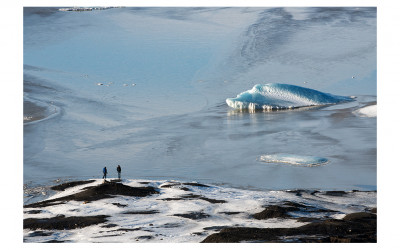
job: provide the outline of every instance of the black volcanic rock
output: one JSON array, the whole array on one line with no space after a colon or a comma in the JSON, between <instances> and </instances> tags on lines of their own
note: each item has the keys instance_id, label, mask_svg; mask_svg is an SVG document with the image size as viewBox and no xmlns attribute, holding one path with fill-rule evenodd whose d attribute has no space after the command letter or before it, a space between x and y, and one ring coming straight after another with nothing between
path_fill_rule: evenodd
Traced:
<instances>
[{"instance_id":1,"label":"black volcanic rock","mask_svg":"<svg viewBox=\"0 0 400 250\"><path fill-rule=\"evenodd\" d=\"M344 191L327 191L326 190L325 195L332 196L337 196L341 197L346 195L347 193Z\"/></svg>"},{"instance_id":2,"label":"black volcanic rock","mask_svg":"<svg viewBox=\"0 0 400 250\"><path fill-rule=\"evenodd\" d=\"M191 212L193 213L181 214L175 214L172 216L177 216L185 218L194 219L192 220L197 220L207 218L211 216L202 212Z\"/></svg>"},{"instance_id":3,"label":"black volcanic rock","mask_svg":"<svg viewBox=\"0 0 400 250\"><path fill-rule=\"evenodd\" d=\"M266 206L264 210L251 216L253 217L253 218L261 220L275 218L288 218L293 217L287 213L291 212L295 212L298 211L306 213L328 213L337 212L335 211L311 206L298 203L290 201L286 201L279 205L274 205Z\"/></svg>"},{"instance_id":4,"label":"black volcanic rock","mask_svg":"<svg viewBox=\"0 0 400 250\"><path fill-rule=\"evenodd\" d=\"M211 187L209 186L204 184L198 183L191 183L185 182L187 183L181 183L184 185L194 186L201 187Z\"/></svg>"},{"instance_id":5,"label":"black volcanic rock","mask_svg":"<svg viewBox=\"0 0 400 250\"><path fill-rule=\"evenodd\" d=\"M31 211L27 211L24 213L31 214L37 214L42 213L42 210L29 210Z\"/></svg>"},{"instance_id":6,"label":"black volcanic rock","mask_svg":"<svg viewBox=\"0 0 400 250\"><path fill-rule=\"evenodd\" d=\"M219 203L226 203L226 201L224 200L220 200L209 198L200 195L196 195L191 193L179 197L175 197L165 198L161 200L167 201L184 200L200 199L214 204Z\"/></svg>"},{"instance_id":7,"label":"black volcanic rock","mask_svg":"<svg viewBox=\"0 0 400 250\"><path fill-rule=\"evenodd\" d=\"M236 227L222 229L219 233L212 234L202 241L204 243L216 243L255 242L329 242L333 243L344 242L362 242L366 243L371 242L377 242L377 231L376 214L362 212L347 215L343 220L330 219L323 221L319 221L295 228L246 228Z\"/></svg>"},{"instance_id":8,"label":"black volcanic rock","mask_svg":"<svg viewBox=\"0 0 400 250\"><path fill-rule=\"evenodd\" d=\"M359 212L357 213L347 214L343 219L343 220L348 221L361 221L367 222L370 220L371 222L376 221L377 217L377 215L373 213L363 212Z\"/></svg>"},{"instance_id":9,"label":"black volcanic rock","mask_svg":"<svg viewBox=\"0 0 400 250\"><path fill-rule=\"evenodd\" d=\"M291 216L286 213L292 211L296 211L300 210L298 208L289 206L289 207L278 206L276 205L271 205L273 206L268 206L266 209L259 213L254 214L253 217L256 219L260 220L264 219L277 218L286 218Z\"/></svg>"},{"instance_id":10,"label":"black volcanic rock","mask_svg":"<svg viewBox=\"0 0 400 250\"><path fill-rule=\"evenodd\" d=\"M24 219L23 224L23 228L26 229L37 230L35 229L54 230L67 230L86 227L92 225L106 222L106 218L109 216L101 215L96 216L70 217L66 217L63 215L50 218L32 218Z\"/></svg>"},{"instance_id":11,"label":"black volcanic rock","mask_svg":"<svg viewBox=\"0 0 400 250\"><path fill-rule=\"evenodd\" d=\"M140 211L128 211L122 213L124 214L156 214L160 212L156 210L142 210Z\"/></svg>"}]
</instances>

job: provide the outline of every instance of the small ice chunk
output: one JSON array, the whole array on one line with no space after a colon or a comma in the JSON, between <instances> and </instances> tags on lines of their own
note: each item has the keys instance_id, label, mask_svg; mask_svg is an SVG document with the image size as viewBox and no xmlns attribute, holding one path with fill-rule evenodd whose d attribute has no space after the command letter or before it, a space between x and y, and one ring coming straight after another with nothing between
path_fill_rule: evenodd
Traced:
<instances>
[{"instance_id":1,"label":"small ice chunk","mask_svg":"<svg viewBox=\"0 0 400 250\"><path fill-rule=\"evenodd\" d=\"M259 160L264 162L271 163L284 163L309 167L318 166L328 163L328 159L321 157L309 156L305 156L289 154L267 154L269 155L264 155L260 156Z\"/></svg>"},{"instance_id":2,"label":"small ice chunk","mask_svg":"<svg viewBox=\"0 0 400 250\"><path fill-rule=\"evenodd\" d=\"M357 110L353 111L353 115L354 114L361 117L376 117L377 115L377 105L375 104L376 105L371 105L361 108Z\"/></svg>"}]
</instances>

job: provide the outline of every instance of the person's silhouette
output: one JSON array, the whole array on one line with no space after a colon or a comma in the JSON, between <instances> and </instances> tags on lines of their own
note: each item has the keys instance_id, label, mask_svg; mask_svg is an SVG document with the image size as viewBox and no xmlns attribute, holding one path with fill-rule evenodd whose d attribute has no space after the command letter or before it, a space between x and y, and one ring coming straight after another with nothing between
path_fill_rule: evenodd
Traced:
<instances>
[{"instance_id":1,"label":"person's silhouette","mask_svg":"<svg viewBox=\"0 0 400 250\"><path fill-rule=\"evenodd\" d=\"M118 179L121 179L121 168L119 164L117 167L118 177Z\"/></svg>"},{"instance_id":2,"label":"person's silhouette","mask_svg":"<svg viewBox=\"0 0 400 250\"><path fill-rule=\"evenodd\" d=\"M106 180L107 173L107 169L105 166L103 169L103 179Z\"/></svg>"}]
</instances>

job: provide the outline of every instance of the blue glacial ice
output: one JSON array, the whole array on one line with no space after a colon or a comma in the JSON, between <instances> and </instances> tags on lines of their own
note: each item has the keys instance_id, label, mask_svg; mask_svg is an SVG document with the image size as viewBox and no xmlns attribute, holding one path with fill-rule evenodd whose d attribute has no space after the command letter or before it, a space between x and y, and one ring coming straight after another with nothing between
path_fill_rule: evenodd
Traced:
<instances>
[{"instance_id":1,"label":"blue glacial ice","mask_svg":"<svg viewBox=\"0 0 400 250\"><path fill-rule=\"evenodd\" d=\"M320 92L316 90L293 85L276 83L270 83L268 84L257 84L251 89L241 93L235 98L227 98L226 103L233 108L242 110L246 109L253 110L263 110L267 111L271 110L288 109L321 105L337 104L354 100L350 97L333 95L331 94Z\"/></svg>"},{"instance_id":2,"label":"blue glacial ice","mask_svg":"<svg viewBox=\"0 0 400 250\"><path fill-rule=\"evenodd\" d=\"M309 156L305 156L289 154L272 154L268 155L264 155L260 156L259 161L261 161L269 163L283 163L302 166L310 167L323 165L328 163L328 159L321 157Z\"/></svg>"}]
</instances>

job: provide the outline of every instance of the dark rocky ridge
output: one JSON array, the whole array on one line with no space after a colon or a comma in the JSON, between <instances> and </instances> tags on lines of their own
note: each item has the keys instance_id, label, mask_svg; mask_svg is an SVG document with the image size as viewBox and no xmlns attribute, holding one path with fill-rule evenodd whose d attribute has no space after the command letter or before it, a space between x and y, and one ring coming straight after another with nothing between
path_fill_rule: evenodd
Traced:
<instances>
[{"instance_id":1,"label":"dark rocky ridge","mask_svg":"<svg viewBox=\"0 0 400 250\"><path fill-rule=\"evenodd\" d=\"M284 204L278 205L272 205L266 206L266 208L261 212L254 214L252 217L260 220L274 218L288 218L293 217L288 213L291 212L301 212L309 214L314 213L322 213L320 212L327 213L337 213L337 211L330 210L311 206L302 204L289 201L286 201L282 203Z\"/></svg>"},{"instance_id":2,"label":"dark rocky ridge","mask_svg":"<svg viewBox=\"0 0 400 250\"><path fill-rule=\"evenodd\" d=\"M261 220L263 219L278 218L285 218L292 217L286 213L293 211L299 211L299 209L295 207L285 207L274 205L270 206L269 205L266 209L261 212L257 213L253 215L253 218Z\"/></svg>"},{"instance_id":3,"label":"dark rocky ridge","mask_svg":"<svg viewBox=\"0 0 400 250\"><path fill-rule=\"evenodd\" d=\"M234 227L222 229L219 233L212 234L202 241L204 243L226 243L249 242L292 242L303 243L310 242L331 243L348 243L352 242L377 243L377 230L376 215L368 212L347 214L342 220L328 219L323 221L315 222L295 228L254 228Z\"/></svg>"},{"instance_id":4,"label":"dark rocky ridge","mask_svg":"<svg viewBox=\"0 0 400 250\"><path fill-rule=\"evenodd\" d=\"M78 193L54 199L44 201L23 206L26 208L33 208L51 206L55 205L62 204L67 201L73 200L78 201L82 201L89 202L107 198L111 198L112 196L119 195L127 196L144 197L153 194L158 194L159 192L154 188L150 186L146 187L133 187L127 186L123 184L115 182L106 182L96 186L91 186L86 188L82 191Z\"/></svg>"}]
</instances>

